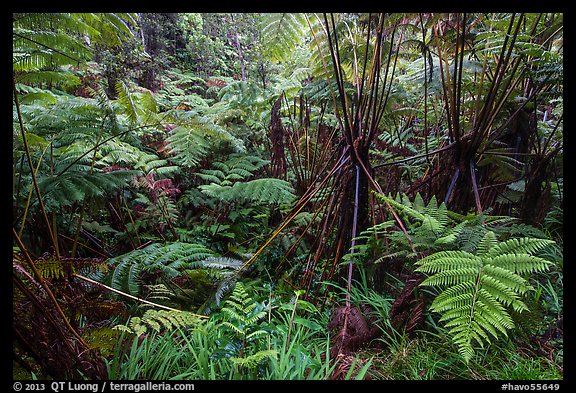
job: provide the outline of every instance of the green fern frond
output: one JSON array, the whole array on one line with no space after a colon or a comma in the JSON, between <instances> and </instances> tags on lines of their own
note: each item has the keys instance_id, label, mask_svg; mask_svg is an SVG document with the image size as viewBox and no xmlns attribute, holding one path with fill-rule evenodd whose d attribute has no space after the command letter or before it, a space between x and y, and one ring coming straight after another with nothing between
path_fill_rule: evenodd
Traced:
<instances>
[{"instance_id":1,"label":"green fern frond","mask_svg":"<svg viewBox=\"0 0 576 393\"><path fill-rule=\"evenodd\" d=\"M189 167L195 167L203 158L207 156L211 149L219 148L222 149L226 146L230 146L235 151L242 151L245 149L243 143L223 128L215 124L207 117L195 116L188 119L181 125L172 130L172 134L166 139L168 143L166 147L175 153L173 160L181 165Z\"/></svg>"},{"instance_id":2,"label":"green fern frond","mask_svg":"<svg viewBox=\"0 0 576 393\"><path fill-rule=\"evenodd\" d=\"M544 239L512 239L502 242L498 241L494 232L488 231L479 243L475 254L460 250L452 251L443 251L432 254L418 261L416 270L430 275L419 285L445 288L431 303L430 310L442 314L441 318L466 362L470 360L474 353L474 345L490 344L490 336L497 338L515 327L507 308L511 308L518 313L528 309L521 299L529 290L533 289L523 275L543 271L549 267L550 263L542 258L531 255L527 252L534 253L551 243Z\"/></svg>"},{"instance_id":3,"label":"green fern frond","mask_svg":"<svg viewBox=\"0 0 576 393\"><path fill-rule=\"evenodd\" d=\"M140 173L138 171L120 170L122 171L88 173L76 171L69 171L59 176L49 176L41 177L38 181L39 186L46 198L45 206L48 211L59 210L64 206L69 206L75 203L82 202L88 198L93 198L101 196L111 191L125 186L128 180Z\"/></svg>"},{"instance_id":4,"label":"green fern frond","mask_svg":"<svg viewBox=\"0 0 576 393\"><path fill-rule=\"evenodd\" d=\"M230 200L243 200L268 205L276 205L289 204L293 202L295 198L294 189L287 181L274 178L261 178L242 183L237 183L229 189L229 193L223 195Z\"/></svg>"},{"instance_id":5,"label":"green fern frond","mask_svg":"<svg viewBox=\"0 0 576 393\"><path fill-rule=\"evenodd\" d=\"M258 322L266 316L266 312L260 309L259 304L252 299L241 282L237 282L233 291L225 302L221 310L224 320L220 325L232 331L241 338L247 340L254 339L268 333L258 328Z\"/></svg>"},{"instance_id":6,"label":"green fern frond","mask_svg":"<svg viewBox=\"0 0 576 393\"><path fill-rule=\"evenodd\" d=\"M108 277L110 284L113 288L127 292L137 297L141 290L141 276L143 272L159 272L170 278L178 276L187 269L194 268L203 260L209 257L217 256L217 253L202 245L192 243L175 242L163 244L155 243L141 249L135 250L108 260L108 264L112 267Z\"/></svg>"},{"instance_id":7,"label":"green fern frond","mask_svg":"<svg viewBox=\"0 0 576 393\"><path fill-rule=\"evenodd\" d=\"M140 317L132 317L126 326L120 324L113 327L114 329L138 335L144 334L151 329L157 332L165 331L166 332L179 328L183 328L199 325L203 321L198 316L192 313L184 311L163 310L149 309Z\"/></svg>"},{"instance_id":8,"label":"green fern frond","mask_svg":"<svg viewBox=\"0 0 576 393\"><path fill-rule=\"evenodd\" d=\"M508 253L512 251L519 253L534 254L548 246L555 243L554 241L548 239L544 239L534 238L524 237L526 238L513 238L498 244L490 251L488 255L492 256L492 257Z\"/></svg>"},{"instance_id":9,"label":"green fern frond","mask_svg":"<svg viewBox=\"0 0 576 393\"><path fill-rule=\"evenodd\" d=\"M264 205L280 205L292 203L295 198L294 189L287 181L274 178L260 178L246 181L265 165L270 162L256 156L241 154L232 154L224 161L217 161L212 163L213 169L203 169L198 172L197 176L211 183L198 186L202 193L221 202L249 202Z\"/></svg>"},{"instance_id":10,"label":"green fern frond","mask_svg":"<svg viewBox=\"0 0 576 393\"><path fill-rule=\"evenodd\" d=\"M138 124L152 123L155 120L157 120L157 112L158 110L156 102L150 91L138 88L143 91L132 91L124 81L118 80L115 85L117 96L116 102L122 110L122 112L128 119L131 126Z\"/></svg>"},{"instance_id":11,"label":"green fern frond","mask_svg":"<svg viewBox=\"0 0 576 393\"><path fill-rule=\"evenodd\" d=\"M278 355L278 351L270 349L271 350L262 350L244 357L231 357L230 359L235 365L243 367L250 369L257 367L263 360L271 358L276 358Z\"/></svg>"},{"instance_id":12,"label":"green fern frond","mask_svg":"<svg viewBox=\"0 0 576 393\"><path fill-rule=\"evenodd\" d=\"M263 43L265 50L265 54L270 58L276 61L282 61L288 58L290 54L302 41L308 31L308 27L305 15L298 13L273 13L269 14L264 14L261 24L262 36L264 40Z\"/></svg>"}]
</instances>

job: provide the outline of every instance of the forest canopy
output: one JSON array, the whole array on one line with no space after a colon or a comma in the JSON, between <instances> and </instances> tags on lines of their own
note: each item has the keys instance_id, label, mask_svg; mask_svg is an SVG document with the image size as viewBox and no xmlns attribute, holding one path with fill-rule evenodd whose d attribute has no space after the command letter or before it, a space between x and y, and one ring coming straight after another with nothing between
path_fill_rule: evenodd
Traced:
<instances>
[{"instance_id":1,"label":"forest canopy","mask_svg":"<svg viewBox=\"0 0 576 393\"><path fill-rule=\"evenodd\" d=\"M242 379L424 379L561 380L563 376L563 13L13 13L12 97L13 373L14 379L219 380Z\"/></svg>"}]
</instances>

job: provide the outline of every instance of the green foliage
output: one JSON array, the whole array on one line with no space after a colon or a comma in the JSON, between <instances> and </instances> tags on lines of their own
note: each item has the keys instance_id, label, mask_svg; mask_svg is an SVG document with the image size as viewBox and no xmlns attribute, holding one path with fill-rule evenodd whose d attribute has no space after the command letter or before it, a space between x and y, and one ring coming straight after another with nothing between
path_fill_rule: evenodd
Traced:
<instances>
[{"instance_id":1,"label":"green foliage","mask_svg":"<svg viewBox=\"0 0 576 393\"><path fill-rule=\"evenodd\" d=\"M179 109L191 109L200 114L204 114L208 109L214 99L207 95L207 83L203 79L196 76L190 72L185 72L176 68L172 68L167 70L162 76L163 82L163 87L156 93L159 105L162 110Z\"/></svg>"},{"instance_id":2,"label":"green foliage","mask_svg":"<svg viewBox=\"0 0 576 393\"><path fill-rule=\"evenodd\" d=\"M166 380L175 378L180 373L185 371L189 354L184 351L178 342L179 336L174 331L166 334L158 333L153 330L143 336L133 336L131 343L126 338L124 333L120 334L117 340L112 360L106 359L106 366L108 378L118 380L137 380L141 379L152 380Z\"/></svg>"},{"instance_id":3,"label":"green foliage","mask_svg":"<svg viewBox=\"0 0 576 393\"><path fill-rule=\"evenodd\" d=\"M185 269L189 269L196 266L209 257L217 256L217 253L200 244L177 242L163 244L159 243L152 244L140 249L134 250L123 255L108 259L111 270L106 280L114 288L128 293L135 296L140 295L142 275L146 273L150 274L154 273L158 273L165 277L172 278L180 276Z\"/></svg>"},{"instance_id":4,"label":"green foliage","mask_svg":"<svg viewBox=\"0 0 576 393\"><path fill-rule=\"evenodd\" d=\"M197 176L211 183L198 186L202 193L209 197L228 203L251 203L267 205L288 205L294 201L295 197L292 186L286 181L273 178L262 178L246 181L268 162L256 156L233 154L224 162L217 161L210 164L214 169L205 169L198 172Z\"/></svg>"},{"instance_id":5,"label":"green foliage","mask_svg":"<svg viewBox=\"0 0 576 393\"><path fill-rule=\"evenodd\" d=\"M235 376L235 378L243 376L246 370L254 370L263 360L277 357L278 351L270 348L262 350L257 350L257 346L253 343L269 335L270 333L258 327L258 322L266 316L266 312L262 309L262 305L253 300L244 287L243 283L239 281L236 284L233 291L224 303L220 312L223 319L220 325L226 333L230 334L233 338L231 344L230 359L237 368L238 372Z\"/></svg>"},{"instance_id":6,"label":"green foliage","mask_svg":"<svg viewBox=\"0 0 576 393\"><path fill-rule=\"evenodd\" d=\"M307 32L306 15L299 13L272 13L270 14L264 14L261 24L263 43L265 50L265 54L272 59L276 61L280 61L285 60L290 53L301 43Z\"/></svg>"},{"instance_id":7,"label":"green foliage","mask_svg":"<svg viewBox=\"0 0 576 393\"><path fill-rule=\"evenodd\" d=\"M132 92L125 82L118 80L115 85L117 96L116 102L122 109L122 111L128 119L130 126L135 127L133 126L150 123L157 119L158 108L155 99L150 91L139 88L145 91Z\"/></svg>"},{"instance_id":8,"label":"green foliage","mask_svg":"<svg viewBox=\"0 0 576 393\"><path fill-rule=\"evenodd\" d=\"M91 199L99 198L104 196L115 190L125 187L127 182L140 173L138 171L126 170L108 172L97 172L93 173L77 171L73 171L67 172L58 176L51 176L41 177L38 181L39 186L46 198L45 204L47 211L58 211L63 207L68 206Z\"/></svg>"},{"instance_id":9,"label":"green foliage","mask_svg":"<svg viewBox=\"0 0 576 393\"><path fill-rule=\"evenodd\" d=\"M179 118L181 125L173 129L170 136L165 140L168 142L167 146L173 153L172 160L182 166L187 167L193 167L197 166L199 162L215 149L222 150L230 149L234 151L243 151L244 147L241 141L236 138L223 128L213 123L209 118L196 115L188 115L183 118Z\"/></svg>"},{"instance_id":10,"label":"green foliage","mask_svg":"<svg viewBox=\"0 0 576 393\"><path fill-rule=\"evenodd\" d=\"M562 378L551 362L524 356L525 345L539 351L554 349L547 356L562 364L562 337L555 325L563 318L562 236L563 213L562 117L563 23L562 14L359 14L351 13L195 14L13 13L13 77L18 103L13 105L13 227L32 255L61 255L34 259L38 272L71 316L79 314L63 286L76 289L66 274L75 271L131 295L184 311L142 310L110 333L106 324L118 323L117 318L96 322L102 332L83 325L96 321L97 315L81 315L81 334L93 341L118 339L115 353L104 352L109 379L328 379L337 376L362 378L463 379ZM377 195L361 208L372 228L361 227L352 251L335 245L348 243L350 230L332 212L345 216L352 205L339 197L350 193L333 176L300 210L290 210L303 190L321 180L320 168L349 141L341 128L345 124L353 133L375 136L352 141L358 152L386 161L390 170L373 172L375 183L398 195ZM327 308L345 300L352 302L386 346L331 360ZM434 296L430 310L441 316L428 315L422 330L403 335L392 329L390 314L392 298L384 289L395 288L412 269L427 275L421 300ZM453 213L438 198L445 194L447 171L458 153L472 154L484 214L468 214L470 206L452 205L464 214ZM303 266L323 269L335 282L341 272L328 264L343 255L342 262L353 262L362 282L353 281L350 289L326 282L339 290L324 297L308 288L286 303L276 283L298 285ZM545 193L535 209L545 225L537 229L508 216L491 216L492 209L518 216L534 173L542 167L543 175L536 182ZM293 265L276 276L267 267L259 272L240 270L261 243L267 245L266 263ZM14 246L15 276L34 293L39 293L21 255L22 246ZM40 338L56 325L42 325L51 309L34 310L33 318L14 328L39 327L30 331ZM270 177L270 151L282 148L284 180ZM264 282L264 297L251 291L246 276L266 273L271 282ZM468 178L462 171L451 198L458 202L466 189ZM35 298L16 288L15 305L24 310ZM42 358L15 346L14 354L27 364ZM112 256L104 265L80 260L94 253ZM84 285L96 303L109 294ZM261 238L280 221L282 225L269 242ZM390 205L399 216L407 233L388 214ZM281 126L272 128L272 112ZM401 192L423 192L411 198ZM210 317L202 320L188 310Z\"/></svg>"},{"instance_id":11,"label":"green foliage","mask_svg":"<svg viewBox=\"0 0 576 393\"><path fill-rule=\"evenodd\" d=\"M428 253L441 250L461 250L473 253L482 239L489 230L503 237L517 236L519 235L545 237L543 233L534 228L517 222L516 218L505 216L490 216L487 211L480 215L472 214L464 215L458 214L447 209L443 201L439 206L434 195L426 205L419 193L412 202L406 195L397 194L396 198L379 194L375 194L379 200L389 203L403 221L408 235L393 226L397 223L392 220L377 224L360 234L358 240L365 240L364 244L357 246L357 250L364 254L370 251L380 252L381 248L378 238L384 236L391 242L383 254L375 261L379 263L390 258L411 258L416 257L422 252Z\"/></svg>"},{"instance_id":12,"label":"green foliage","mask_svg":"<svg viewBox=\"0 0 576 393\"><path fill-rule=\"evenodd\" d=\"M225 320L220 324L235 335L246 341L250 341L260 336L268 334L264 330L256 328L257 322L266 316L266 312L262 311L258 303L253 300L247 292L242 282L237 282L233 291L225 302L221 310Z\"/></svg>"},{"instance_id":13,"label":"green foliage","mask_svg":"<svg viewBox=\"0 0 576 393\"><path fill-rule=\"evenodd\" d=\"M272 178L262 178L244 182L238 182L231 186L224 186L213 183L199 187L205 195L228 203L236 201L241 202L252 202L257 204L272 205L287 205L295 199L292 186L284 180Z\"/></svg>"},{"instance_id":14,"label":"green foliage","mask_svg":"<svg viewBox=\"0 0 576 393\"><path fill-rule=\"evenodd\" d=\"M552 243L551 239L515 238L502 242L498 241L494 232L488 232L479 243L475 254L463 251L440 251L418 261L416 270L431 275L420 285L446 288L433 300L430 310L443 314L440 321L445 323L464 360L468 362L473 356L475 344L483 345L491 342L491 337L497 339L502 335L506 336L507 332L515 326L506 308L511 307L516 313L528 309L521 299L532 287L524 276L531 273L545 271L551 263L533 254Z\"/></svg>"},{"instance_id":15,"label":"green foliage","mask_svg":"<svg viewBox=\"0 0 576 393\"><path fill-rule=\"evenodd\" d=\"M147 333L150 329L158 333L162 332L165 333L176 329L189 327L200 323L201 319L196 315L192 313L184 311L163 310L149 309L140 317L135 316L130 318L126 326L121 324L114 326L114 329L124 332L130 333L139 336Z\"/></svg>"}]
</instances>

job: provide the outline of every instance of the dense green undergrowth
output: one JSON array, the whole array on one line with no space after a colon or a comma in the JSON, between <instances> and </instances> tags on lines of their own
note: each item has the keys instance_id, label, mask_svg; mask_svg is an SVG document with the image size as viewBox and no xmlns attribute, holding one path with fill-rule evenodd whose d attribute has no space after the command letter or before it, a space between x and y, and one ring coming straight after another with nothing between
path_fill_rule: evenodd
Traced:
<instances>
[{"instance_id":1,"label":"dense green undergrowth","mask_svg":"<svg viewBox=\"0 0 576 393\"><path fill-rule=\"evenodd\" d=\"M215 380L371 379L376 380L558 380L563 378L563 19L561 14L162 14L18 14L13 14L13 281L14 379Z\"/></svg>"}]
</instances>

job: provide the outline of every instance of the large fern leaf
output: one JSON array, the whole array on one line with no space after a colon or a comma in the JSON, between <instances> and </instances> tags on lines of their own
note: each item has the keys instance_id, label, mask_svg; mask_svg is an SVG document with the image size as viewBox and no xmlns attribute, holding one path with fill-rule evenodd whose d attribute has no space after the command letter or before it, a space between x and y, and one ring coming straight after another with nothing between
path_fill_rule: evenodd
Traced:
<instances>
[{"instance_id":1,"label":"large fern leaf","mask_svg":"<svg viewBox=\"0 0 576 393\"><path fill-rule=\"evenodd\" d=\"M41 178L37 181L45 199L45 203L46 209L50 211L59 210L64 206L69 206L75 203L82 202L88 198L93 198L100 197L113 190L117 189L126 185L128 181L139 173L139 171L123 170L110 172L98 172L92 173L76 171L70 171L58 176L49 176Z\"/></svg>"},{"instance_id":2,"label":"large fern leaf","mask_svg":"<svg viewBox=\"0 0 576 393\"><path fill-rule=\"evenodd\" d=\"M109 259L108 262L113 268L107 278L113 288L127 292L135 296L140 294L142 284L141 280L143 272L153 272L160 273L166 277L173 278L178 276L186 269L196 267L199 262L210 257L218 256L217 253L202 245L192 243L174 242L165 244L155 243L143 248L126 253L126 254Z\"/></svg>"},{"instance_id":3,"label":"large fern leaf","mask_svg":"<svg viewBox=\"0 0 576 393\"><path fill-rule=\"evenodd\" d=\"M493 231L488 231L479 243L475 254L459 250L437 252L417 262L417 271L430 274L420 285L445 288L434 300L430 309L441 314L440 322L444 322L465 361L468 362L474 354L475 345L482 347L493 339L497 339L515 327L508 310L511 306L516 312L526 311L527 307L521 300L525 293L532 289L525 275L546 270L551 263L542 258L531 255L554 242L546 239L522 238L499 242Z\"/></svg>"},{"instance_id":4,"label":"large fern leaf","mask_svg":"<svg viewBox=\"0 0 576 393\"><path fill-rule=\"evenodd\" d=\"M288 58L297 45L301 43L307 32L308 28L305 15L300 13L272 13L268 14L264 14L261 24L263 43L265 50L265 54L270 58L276 61L282 61Z\"/></svg>"},{"instance_id":5,"label":"large fern leaf","mask_svg":"<svg viewBox=\"0 0 576 393\"><path fill-rule=\"evenodd\" d=\"M292 202L295 198L294 192L292 187L287 181L273 178L262 178L244 182L238 182L231 186L212 183L200 186L201 191L208 196L227 202L239 201L242 202L252 202L265 205L288 204Z\"/></svg>"},{"instance_id":6,"label":"large fern leaf","mask_svg":"<svg viewBox=\"0 0 576 393\"><path fill-rule=\"evenodd\" d=\"M151 329L157 332L167 332L175 329L188 327L200 324L202 321L197 315L189 312L183 311L161 310L152 309L147 311L140 317L132 317L126 325L121 324L114 326L114 329L134 334L138 336L146 333Z\"/></svg>"},{"instance_id":7,"label":"large fern leaf","mask_svg":"<svg viewBox=\"0 0 576 393\"><path fill-rule=\"evenodd\" d=\"M211 149L221 147L226 145L230 146L232 151L242 151L245 149L242 141L236 138L223 128L215 124L209 118L198 116L194 116L186 120L185 124L179 126L172 130L172 134L166 139L168 143L167 148L171 150L175 155L173 160L179 164L188 167L195 167L203 158L207 156Z\"/></svg>"}]
</instances>

